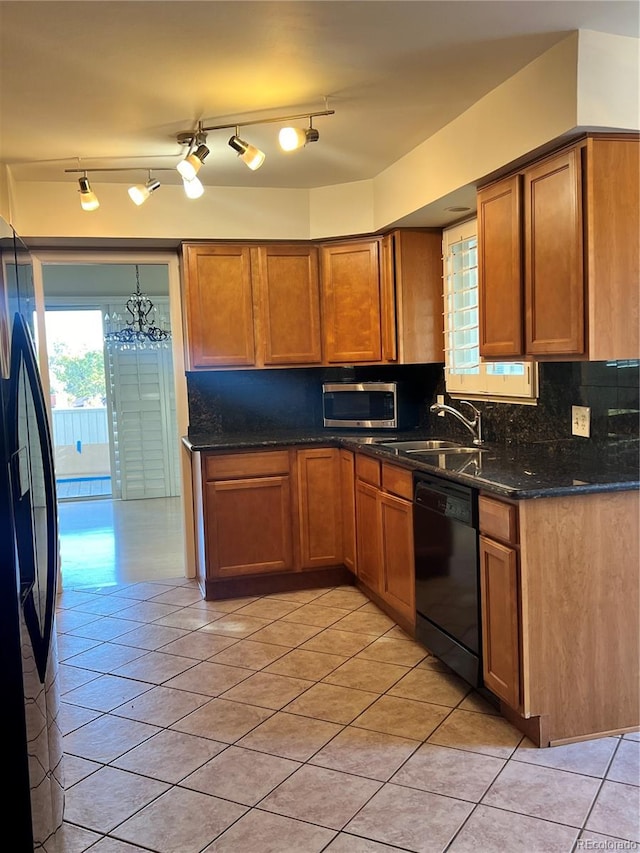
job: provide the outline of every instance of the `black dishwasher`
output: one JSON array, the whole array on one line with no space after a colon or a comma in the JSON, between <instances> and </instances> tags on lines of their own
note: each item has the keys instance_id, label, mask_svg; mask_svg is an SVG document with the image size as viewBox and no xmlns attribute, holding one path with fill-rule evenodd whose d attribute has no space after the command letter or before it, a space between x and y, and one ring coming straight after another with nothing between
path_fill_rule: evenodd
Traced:
<instances>
[{"instance_id":1,"label":"black dishwasher","mask_svg":"<svg viewBox=\"0 0 640 853\"><path fill-rule=\"evenodd\" d=\"M423 473L414 473L414 510L413 514L416 588L416 636L432 653L473 686L482 686L478 543L478 493L475 489Z\"/></svg>"}]
</instances>

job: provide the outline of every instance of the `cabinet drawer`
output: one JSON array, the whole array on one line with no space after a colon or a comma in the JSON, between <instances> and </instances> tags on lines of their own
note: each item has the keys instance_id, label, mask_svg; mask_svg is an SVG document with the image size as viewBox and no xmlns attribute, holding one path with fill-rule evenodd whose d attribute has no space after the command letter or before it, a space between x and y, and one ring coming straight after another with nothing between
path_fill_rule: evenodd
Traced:
<instances>
[{"instance_id":1,"label":"cabinet drawer","mask_svg":"<svg viewBox=\"0 0 640 853\"><path fill-rule=\"evenodd\" d=\"M287 450L281 451L255 452L224 454L217 455L211 454L206 455L204 462L205 480L211 480L230 479L246 477L288 474L290 470L289 455Z\"/></svg>"},{"instance_id":2,"label":"cabinet drawer","mask_svg":"<svg viewBox=\"0 0 640 853\"><path fill-rule=\"evenodd\" d=\"M408 470L386 463L382 463L382 487L386 491L408 500L412 500L413 494L413 482L412 473Z\"/></svg>"},{"instance_id":3,"label":"cabinet drawer","mask_svg":"<svg viewBox=\"0 0 640 853\"><path fill-rule=\"evenodd\" d=\"M357 478L374 486L380 487L381 483L381 466L379 461L364 455L356 454L356 472Z\"/></svg>"},{"instance_id":4,"label":"cabinet drawer","mask_svg":"<svg viewBox=\"0 0 640 853\"><path fill-rule=\"evenodd\" d=\"M480 495L479 500L479 523L481 534L512 544L518 544L518 511L517 506Z\"/></svg>"}]
</instances>

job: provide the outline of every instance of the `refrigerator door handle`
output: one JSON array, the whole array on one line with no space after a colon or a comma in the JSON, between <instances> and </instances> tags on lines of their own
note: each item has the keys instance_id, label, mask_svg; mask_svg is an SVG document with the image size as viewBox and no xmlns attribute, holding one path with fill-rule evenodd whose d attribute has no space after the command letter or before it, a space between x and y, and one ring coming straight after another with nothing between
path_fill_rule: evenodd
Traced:
<instances>
[{"instance_id":1,"label":"refrigerator door handle","mask_svg":"<svg viewBox=\"0 0 640 853\"><path fill-rule=\"evenodd\" d=\"M12 489L18 563L20 574L21 596L25 620L31 639L40 681L44 683L54 621L58 560L57 506L52 444L46 407L32 336L24 317L16 312L13 325L8 417L10 436Z\"/></svg>"}]
</instances>

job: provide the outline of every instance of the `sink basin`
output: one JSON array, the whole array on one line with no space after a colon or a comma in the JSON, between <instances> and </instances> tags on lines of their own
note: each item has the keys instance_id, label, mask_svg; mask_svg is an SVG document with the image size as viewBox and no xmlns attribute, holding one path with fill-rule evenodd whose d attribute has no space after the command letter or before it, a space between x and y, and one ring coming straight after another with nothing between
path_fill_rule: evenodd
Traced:
<instances>
[{"instance_id":1,"label":"sink basin","mask_svg":"<svg viewBox=\"0 0 640 853\"><path fill-rule=\"evenodd\" d=\"M483 462L486 451L478 448L461 447L439 450L414 452L411 457L417 462L421 462L442 470L460 473L466 473L474 475L478 475L482 469Z\"/></svg>"},{"instance_id":2,"label":"sink basin","mask_svg":"<svg viewBox=\"0 0 640 853\"><path fill-rule=\"evenodd\" d=\"M454 451L461 452L475 451L477 449L463 446L455 442L444 440L422 440L406 441L398 440L396 441L380 442L381 446L393 448L408 453L413 453L429 451L448 452Z\"/></svg>"},{"instance_id":3,"label":"sink basin","mask_svg":"<svg viewBox=\"0 0 640 853\"><path fill-rule=\"evenodd\" d=\"M459 454L477 454L485 452L483 449L477 447L456 446L452 447L447 447L436 449L428 449L408 451L406 452L423 455L436 456L442 453L450 454L454 455Z\"/></svg>"}]
</instances>

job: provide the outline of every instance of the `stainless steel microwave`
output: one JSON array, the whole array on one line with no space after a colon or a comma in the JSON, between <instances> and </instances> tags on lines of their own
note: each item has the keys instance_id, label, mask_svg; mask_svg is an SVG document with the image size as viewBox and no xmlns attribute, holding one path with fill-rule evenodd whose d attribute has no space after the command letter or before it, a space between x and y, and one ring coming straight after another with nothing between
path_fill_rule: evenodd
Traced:
<instances>
[{"instance_id":1,"label":"stainless steel microwave","mask_svg":"<svg viewBox=\"0 0 640 853\"><path fill-rule=\"evenodd\" d=\"M346 382L344 383L324 383L322 387L323 395L323 422L325 427L388 429L398 429L416 425L407 407L398 382Z\"/></svg>"}]
</instances>

